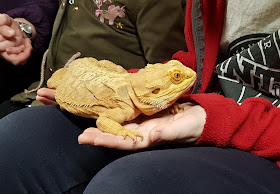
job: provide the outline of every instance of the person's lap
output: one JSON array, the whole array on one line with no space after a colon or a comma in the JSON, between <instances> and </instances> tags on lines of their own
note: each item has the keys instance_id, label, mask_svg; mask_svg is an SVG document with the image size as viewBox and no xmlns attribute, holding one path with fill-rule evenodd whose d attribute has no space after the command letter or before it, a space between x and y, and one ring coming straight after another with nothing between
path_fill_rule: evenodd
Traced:
<instances>
[{"instance_id":1,"label":"person's lap","mask_svg":"<svg viewBox=\"0 0 280 194\"><path fill-rule=\"evenodd\" d=\"M123 154L123 152L89 145L79 145L77 140L78 136L85 127L94 126L95 121L74 116L65 112L61 112L57 106L43 106L42 107L26 108L13 113L0 120L0 178L1 192L6 193L58 193L75 191L76 193L81 192L94 175L103 167L114 159Z\"/></svg>"},{"instance_id":2,"label":"person's lap","mask_svg":"<svg viewBox=\"0 0 280 194\"><path fill-rule=\"evenodd\" d=\"M111 163L101 170L91 181L85 191L85 194L90 193L147 193L278 193L280 189L280 169L272 162L249 153L229 148L225 149L210 147L190 147L188 148L183 148L159 150L149 151L133 154L119 159Z\"/></svg>"},{"instance_id":3,"label":"person's lap","mask_svg":"<svg viewBox=\"0 0 280 194\"><path fill-rule=\"evenodd\" d=\"M126 152L88 145L78 145L77 136L87 127L95 125L95 121L74 116L65 112L61 112L57 106L42 106L44 107L27 108L13 113L0 120L0 178L1 192L8 193L82 193L86 187L85 193L206 193L228 192L232 193L257 192L262 193L279 191L280 169L273 163L252 154L232 149L225 149L206 147L197 147L166 149L160 147L132 154L134 152Z\"/></svg>"}]
</instances>

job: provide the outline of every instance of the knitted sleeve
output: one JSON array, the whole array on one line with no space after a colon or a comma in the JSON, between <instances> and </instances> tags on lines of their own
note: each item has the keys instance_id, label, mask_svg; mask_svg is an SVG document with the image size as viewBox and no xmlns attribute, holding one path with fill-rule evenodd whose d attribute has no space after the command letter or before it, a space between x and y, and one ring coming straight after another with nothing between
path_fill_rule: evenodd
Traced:
<instances>
[{"instance_id":1,"label":"knitted sleeve","mask_svg":"<svg viewBox=\"0 0 280 194\"><path fill-rule=\"evenodd\" d=\"M53 24L58 8L58 1L56 0L39 0L35 2L27 2L16 8L6 12L10 17L15 18L17 17L24 18L30 22L35 26L36 30L37 33L36 38L33 43L34 50L46 50L48 46L51 35L52 28Z\"/></svg>"},{"instance_id":2,"label":"knitted sleeve","mask_svg":"<svg viewBox=\"0 0 280 194\"><path fill-rule=\"evenodd\" d=\"M248 98L240 105L236 103L233 99L223 97L217 94L196 94L189 97L202 106L205 110L207 115L206 122L203 133L196 143L198 145L211 145L219 147L231 147L253 153L259 156L267 158L275 162L280 167L280 121L280 109L273 105L268 100L261 98Z\"/></svg>"}]
</instances>

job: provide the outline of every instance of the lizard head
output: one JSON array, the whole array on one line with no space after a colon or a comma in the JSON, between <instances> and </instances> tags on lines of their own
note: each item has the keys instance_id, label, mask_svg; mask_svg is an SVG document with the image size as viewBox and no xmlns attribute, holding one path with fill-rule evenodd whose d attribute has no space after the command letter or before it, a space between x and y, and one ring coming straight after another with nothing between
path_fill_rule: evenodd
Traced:
<instances>
[{"instance_id":1,"label":"lizard head","mask_svg":"<svg viewBox=\"0 0 280 194\"><path fill-rule=\"evenodd\" d=\"M140 69L138 73L132 74L130 82L135 95L131 98L138 109L143 113L147 115L151 115L164 109L170 106L195 83L196 73L191 69L185 66L180 62L176 60L172 60L164 64L160 63L152 64L148 64L144 69Z\"/></svg>"}]
</instances>

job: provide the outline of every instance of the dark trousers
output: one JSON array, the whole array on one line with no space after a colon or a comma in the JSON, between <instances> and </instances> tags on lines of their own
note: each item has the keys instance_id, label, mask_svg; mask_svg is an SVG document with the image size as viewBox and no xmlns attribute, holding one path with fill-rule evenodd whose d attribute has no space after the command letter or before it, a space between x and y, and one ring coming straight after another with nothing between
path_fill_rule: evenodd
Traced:
<instances>
[{"instance_id":1,"label":"dark trousers","mask_svg":"<svg viewBox=\"0 0 280 194\"><path fill-rule=\"evenodd\" d=\"M42 107L26 108L12 113L0 120L0 193L53 193L163 193L278 193L280 189L280 169L272 162L249 153L233 149L224 149L209 147L197 147L165 149L157 148L135 152L122 151L88 145L78 145L77 138L81 131L90 126L95 126L95 121L74 116L65 112L61 112L57 106L44 106Z\"/></svg>"}]
</instances>

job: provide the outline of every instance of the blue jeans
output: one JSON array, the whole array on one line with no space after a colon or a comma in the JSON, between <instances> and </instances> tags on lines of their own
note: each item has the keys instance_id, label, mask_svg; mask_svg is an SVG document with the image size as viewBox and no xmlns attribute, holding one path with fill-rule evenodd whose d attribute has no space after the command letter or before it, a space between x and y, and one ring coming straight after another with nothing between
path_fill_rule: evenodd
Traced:
<instances>
[{"instance_id":1,"label":"blue jeans","mask_svg":"<svg viewBox=\"0 0 280 194\"><path fill-rule=\"evenodd\" d=\"M190 147L182 148L166 146L135 152L122 151L88 145L78 145L77 138L81 131L90 126L95 126L95 120L77 117L65 112L61 112L57 106L44 106L42 107L28 108L17 111L0 120L0 189L1 193L77 193L209 193L276 193L280 191L280 169L272 162L249 153L233 149L224 149L209 147Z\"/></svg>"}]
</instances>

